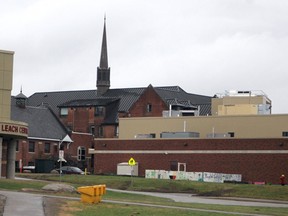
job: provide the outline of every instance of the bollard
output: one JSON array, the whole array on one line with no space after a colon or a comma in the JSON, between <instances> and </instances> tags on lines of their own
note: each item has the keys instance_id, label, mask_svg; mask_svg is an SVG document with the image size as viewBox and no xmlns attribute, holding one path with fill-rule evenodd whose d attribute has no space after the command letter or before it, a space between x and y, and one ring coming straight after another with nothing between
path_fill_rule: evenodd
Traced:
<instances>
[{"instance_id":1,"label":"bollard","mask_svg":"<svg viewBox=\"0 0 288 216\"><path fill-rule=\"evenodd\" d=\"M93 186L88 186L78 187L77 190L81 195L81 201L85 203L97 203L101 202L102 197L105 193L106 195L106 185L95 185Z\"/></svg>"}]
</instances>

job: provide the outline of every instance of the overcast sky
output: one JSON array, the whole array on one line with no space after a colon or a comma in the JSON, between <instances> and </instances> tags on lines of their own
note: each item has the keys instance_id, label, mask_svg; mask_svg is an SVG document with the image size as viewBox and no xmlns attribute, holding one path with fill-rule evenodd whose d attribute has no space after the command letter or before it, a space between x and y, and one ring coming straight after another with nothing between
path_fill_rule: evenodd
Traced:
<instances>
[{"instance_id":1,"label":"overcast sky","mask_svg":"<svg viewBox=\"0 0 288 216\"><path fill-rule=\"evenodd\" d=\"M190 93L212 96L217 93L222 93L226 90L263 90L272 101L272 113L288 113L288 59L288 0L282 0L113 0L0 0L0 49L14 51L14 78L12 95L18 95L22 85L24 95L29 96L36 92L71 90L87 90L96 88L96 72L100 59L100 51L103 31L104 13L107 18L106 22L109 66L111 67L111 88L137 87L177 85Z\"/></svg>"}]
</instances>

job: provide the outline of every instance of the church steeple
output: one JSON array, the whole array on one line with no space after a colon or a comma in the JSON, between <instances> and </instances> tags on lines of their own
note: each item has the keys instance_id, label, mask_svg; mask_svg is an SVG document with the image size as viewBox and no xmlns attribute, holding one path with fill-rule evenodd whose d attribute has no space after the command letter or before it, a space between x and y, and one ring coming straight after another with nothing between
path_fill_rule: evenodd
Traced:
<instances>
[{"instance_id":1,"label":"church steeple","mask_svg":"<svg viewBox=\"0 0 288 216\"><path fill-rule=\"evenodd\" d=\"M98 67L103 68L108 68L108 57L107 48L106 31L106 15L104 18L104 28L103 32L102 45L101 49L100 66Z\"/></svg>"},{"instance_id":2,"label":"church steeple","mask_svg":"<svg viewBox=\"0 0 288 216\"><path fill-rule=\"evenodd\" d=\"M96 83L97 91L97 95L102 95L109 89L110 85L110 67L108 67L108 54L107 49L106 30L106 15L104 18L104 25L102 43L100 60L100 64L98 68L97 66L97 85Z\"/></svg>"}]
</instances>

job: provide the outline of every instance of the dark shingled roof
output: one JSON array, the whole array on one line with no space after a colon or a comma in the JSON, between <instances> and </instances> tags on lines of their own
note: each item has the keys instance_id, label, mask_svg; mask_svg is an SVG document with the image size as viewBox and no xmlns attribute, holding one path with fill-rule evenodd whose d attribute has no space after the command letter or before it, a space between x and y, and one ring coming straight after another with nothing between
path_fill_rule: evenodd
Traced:
<instances>
[{"instance_id":1,"label":"dark shingled roof","mask_svg":"<svg viewBox=\"0 0 288 216\"><path fill-rule=\"evenodd\" d=\"M120 99L118 98L106 98L100 97L102 98L90 99L86 100L86 99L77 100L73 100L60 105L57 107L86 107L101 106L105 106L106 108L107 113L109 113L109 115L106 115L103 123L106 124L114 124L117 122L118 118L118 114Z\"/></svg>"},{"instance_id":2,"label":"dark shingled roof","mask_svg":"<svg viewBox=\"0 0 288 216\"><path fill-rule=\"evenodd\" d=\"M148 87L143 87L141 88L132 88L110 89L104 94L101 96L97 96L96 90L72 91L50 92L44 92L36 93L30 96L28 100L28 104L33 106L48 105L55 113L59 114L59 107L67 107L75 105L76 106L82 106L86 103L90 105L104 102L107 100L106 102L111 102L117 99L120 99L118 108L117 112L128 112L131 107L139 98ZM201 106L200 111L201 115L211 115L211 97L207 96L200 95L187 93L183 89L178 86L168 86L164 87L153 87L157 93L168 106L173 101L184 106L194 106L196 107ZM116 111L115 108L112 110Z\"/></svg>"},{"instance_id":3,"label":"dark shingled roof","mask_svg":"<svg viewBox=\"0 0 288 216\"><path fill-rule=\"evenodd\" d=\"M118 112L128 112L131 107L139 98L145 90L147 88L124 88L122 89L110 89L102 96L107 97L114 97L122 99L120 101Z\"/></svg>"},{"instance_id":4,"label":"dark shingled roof","mask_svg":"<svg viewBox=\"0 0 288 216\"><path fill-rule=\"evenodd\" d=\"M41 92L35 93L28 98L28 105L33 106L39 106L43 105L47 106L48 105L57 115L59 112L58 105L65 103L72 100L87 99L95 99L96 97L96 91L94 90L87 90L81 91L83 90L79 90L77 91L69 91L49 92Z\"/></svg>"},{"instance_id":5,"label":"dark shingled roof","mask_svg":"<svg viewBox=\"0 0 288 216\"><path fill-rule=\"evenodd\" d=\"M206 96L188 93L184 91L181 87L177 86L170 86L166 87L156 87L154 88L159 96L166 102L167 106L171 105L169 104L176 105L180 105L190 107L200 107L200 115L202 116L211 115L211 98L210 96Z\"/></svg>"},{"instance_id":6,"label":"dark shingled roof","mask_svg":"<svg viewBox=\"0 0 288 216\"><path fill-rule=\"evenodd\" d=\"M72 100L65 103L59 105L58 107L85 107L102 106L107 106L107 105L116 101L121 100L118 98L104 98L100 97L102 98L90 99L88 99Z\"/></svg>"},{"instance_id":7,"label":"dark shingled roof","mask_svg":"<svg viewBox=\"0 0 288 216\"><path fill-rule=\"evenodd\" d=\"M207 96L200 95L188 93L178 86L173 86L169 87L155 87L155 89L157 93L163 100L167 102L172 99L177 99L177 101L186 101L186 102L194 105L201 104L210 104L211 102L211 97Z\"/></svg>"},{"instance_id":8,"label":"dark shingled roof","mask_svg":"<svg viewBox=\"0 0 288 216\"><path fill-rule=\"evenodd\" d=\"M21 108L16 105L15 97L11 97L11 120L24 122L28 124L28 137L36 137L44 140L47 139L51 139L60 140L64 138L67 134L67 132L64 126L58 119L52 111L51 109L43 106L34 107L28 106L25 108Z\"/></svg>"}]
</instances>

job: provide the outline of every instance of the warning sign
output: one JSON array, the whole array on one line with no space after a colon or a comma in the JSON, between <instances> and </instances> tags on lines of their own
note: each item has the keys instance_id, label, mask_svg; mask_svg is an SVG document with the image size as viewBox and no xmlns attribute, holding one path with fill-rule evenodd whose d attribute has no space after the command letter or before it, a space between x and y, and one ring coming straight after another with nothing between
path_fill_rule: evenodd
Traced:
<instances>
[{"instance_id":1,"label":"warning sign","mask_svg":"<svg viewBox=\"0 0 288 216\"><path fill-rule=\"evenodd\" d=\"M136 160L135 162L134 158L130 158L128 162L129 165L131 166L135 166L136 164Z\"/></svg>"}]
</instances>

